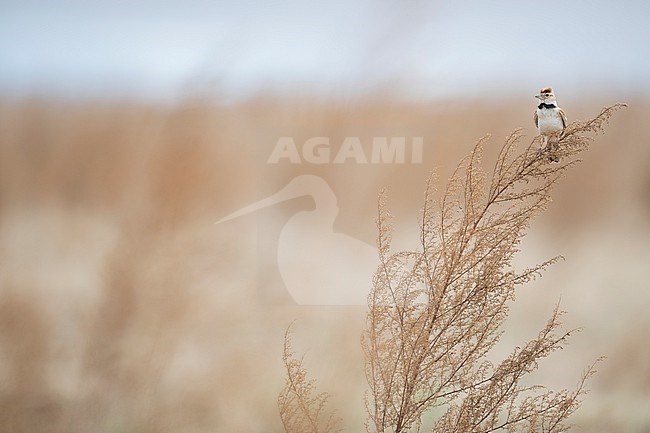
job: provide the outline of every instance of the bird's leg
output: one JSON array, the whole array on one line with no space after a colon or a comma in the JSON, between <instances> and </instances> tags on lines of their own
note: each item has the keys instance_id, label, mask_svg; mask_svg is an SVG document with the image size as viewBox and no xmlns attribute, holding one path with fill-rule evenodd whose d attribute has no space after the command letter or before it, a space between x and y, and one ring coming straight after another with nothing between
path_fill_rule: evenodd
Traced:
<instances>
[{"instance_id":1,"label":"bird's leg","mask_svg":"<svg viewBox=\"0 0 650 433\"><path fill-rule=\"evenodd\" d=\"M551 137L549 137L549 160L553 162L559 162L560 159L558 154L559 150L559 135L554 135Z\"/></svg>"},{"instance_id":2,"label":"bird's leg","mask_svg":"<svg viewBox=\"0 0 650 433\"><path fill-rule=\"evenodd\" d=\"M542 139L541 142L541 146L538 152L538 153L540 157L545 154L548 150L548 145L549 137L545 135L541 135Z\"/></svg>"}]
</instances>

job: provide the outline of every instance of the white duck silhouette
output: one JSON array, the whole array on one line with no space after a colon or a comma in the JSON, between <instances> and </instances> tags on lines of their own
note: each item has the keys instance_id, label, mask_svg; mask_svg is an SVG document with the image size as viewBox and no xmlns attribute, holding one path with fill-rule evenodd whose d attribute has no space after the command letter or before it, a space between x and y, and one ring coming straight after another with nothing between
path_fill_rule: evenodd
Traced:
<instances>
[{"instance_id":1,"label":"white duck silhouette","mask_svg":"<svg viewBox=\"0 0 650 433\"><path fill-rule=\"evenodd\" d=\"M278 266L282 279L289 293L298 305L365 305L372 282L372 277L378 263L377 249L369 244L347 235L334 232L333 226L338 214L337 198L327 182L319 176L311 175L300 175L291 180L282 190L275 194L243 208L221 219L217 224L242 216L287 200L303 196L311 196L316 204L314 210L298 212L289 219L280 232L277 254Z\"/></svg>"}]
</instances>

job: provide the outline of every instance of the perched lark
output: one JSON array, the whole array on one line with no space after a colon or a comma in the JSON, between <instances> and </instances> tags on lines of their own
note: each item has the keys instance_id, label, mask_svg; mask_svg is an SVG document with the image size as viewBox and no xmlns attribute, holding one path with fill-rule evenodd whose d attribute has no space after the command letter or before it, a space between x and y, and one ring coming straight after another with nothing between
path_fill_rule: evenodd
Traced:
<instances>
[{"instance_id":1,"label":"perched lark","mask_svg":"<svg viewBox=\"0 0 650 433\"><path fill-rule=\"evenodd\" d=\"M559 149L558 142L567 124L567 118L564 110L557 106L556 98L551 87L541 89L539 94L534 96L541 101L535 113L534 118L535 124L541 134L544 138L545 147L548 148L550 161L559 162L559 157L556 153Z\"/></svg>"}]
</instances>

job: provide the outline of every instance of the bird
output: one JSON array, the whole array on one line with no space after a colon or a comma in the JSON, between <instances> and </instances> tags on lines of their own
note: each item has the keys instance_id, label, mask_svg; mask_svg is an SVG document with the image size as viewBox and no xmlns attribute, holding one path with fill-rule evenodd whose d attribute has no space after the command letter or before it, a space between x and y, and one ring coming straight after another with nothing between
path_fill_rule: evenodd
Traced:
<instances>
[{"instance_id":1,"label":"bird","mask_svg":"<svg viewBox=\"0 0 650 433\"><path fill-rule=\"evenodd\" d=\"M297 197L308 196L314 200L314 209L296 213L286 222L281 230L277 247L277 264L285 287L295 303L299 305L366 305L370 282L377 266L378 253L377 248L352 236L334 231L334 226L339 210L335 193L324 179L315 175L299 175L291 180L284 188L272 195L242 208L218 221L217 225L228 221Z\"/></svg>"},{"instance_id":2,"label":"bird","mask_svg":"<svg viewBox=\"0 0 650 433\"><path fill-rule=\"evenodd\" d=\"M549 149L549 160L555 162L559 162L559 157L556 152L559 150L558 142L567 125L567 117L565 112L562 108L558 107L556 97L551 87L547 87L541 89L538 95L534 95L540 102L534 114L534 121L539 133L544 139L544 145Z\"/></svg>"}]
</instances>

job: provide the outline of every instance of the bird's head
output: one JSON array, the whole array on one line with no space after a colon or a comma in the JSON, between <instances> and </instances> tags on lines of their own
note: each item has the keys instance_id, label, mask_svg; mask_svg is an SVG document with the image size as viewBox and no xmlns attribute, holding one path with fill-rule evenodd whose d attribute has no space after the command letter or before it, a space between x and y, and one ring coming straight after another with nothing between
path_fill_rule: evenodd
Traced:
<instances>
[{"instance_id":1,"label":"bird's head","mask_svg":"<svg viewBox=\"0 0 650 433\"><path fill-rule=\"evenodd\" d=\"M548 87L547 88L543 88L541 89L539 94L534 96L536 97L535 98L539 99L541 103L550 104L555 104L556 102L556 98L552 88Z\"/></svg>"}]
</instances>

